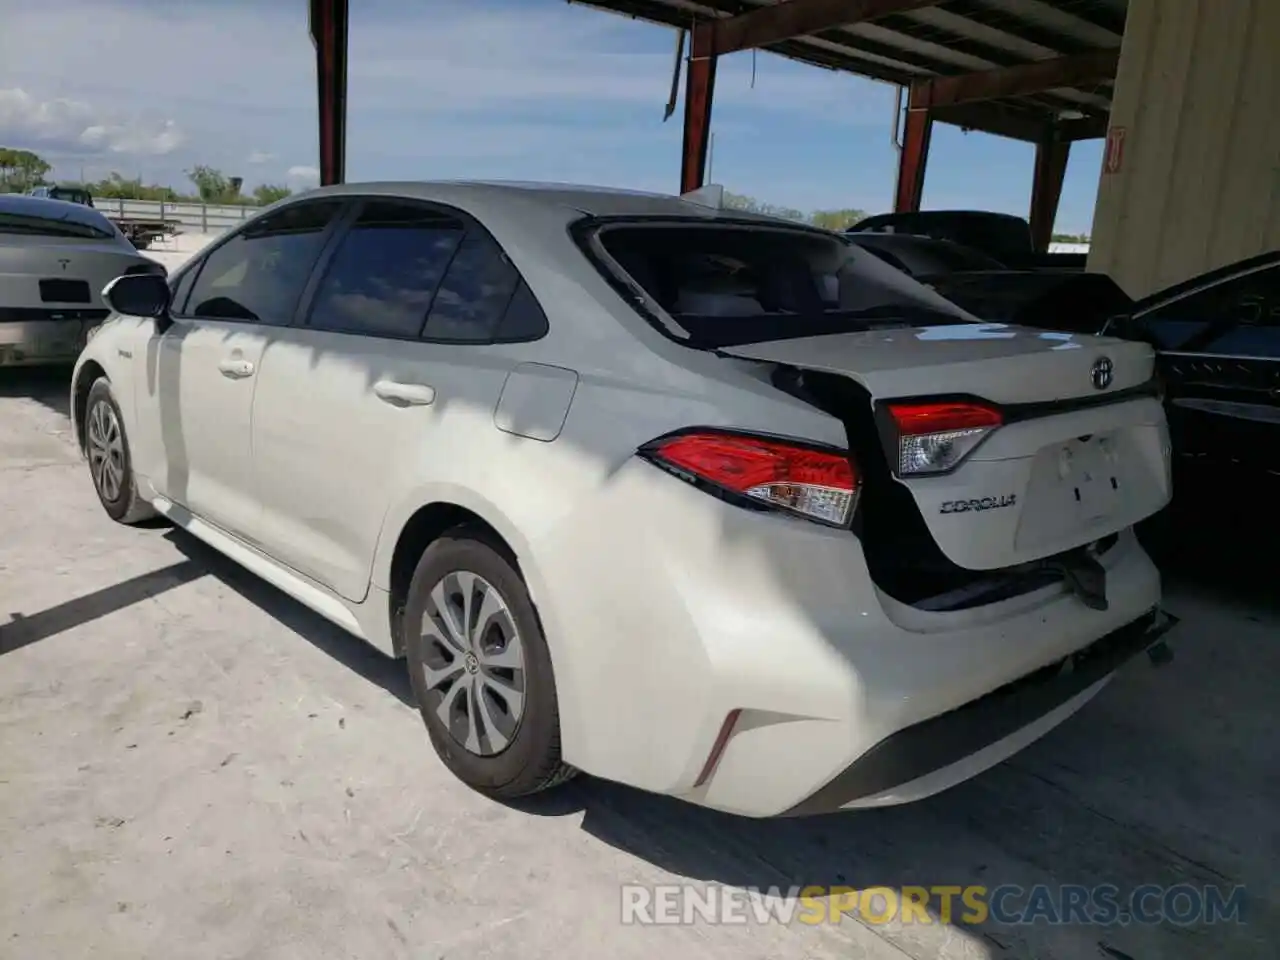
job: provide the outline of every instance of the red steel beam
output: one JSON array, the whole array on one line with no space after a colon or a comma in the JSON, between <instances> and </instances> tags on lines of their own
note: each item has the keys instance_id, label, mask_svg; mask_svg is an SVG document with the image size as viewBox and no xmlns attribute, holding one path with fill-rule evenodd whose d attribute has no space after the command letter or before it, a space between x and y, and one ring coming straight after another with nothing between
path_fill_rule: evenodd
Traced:
<instances>
[{"instance_id":1,"label":"red steel beam","mask_svg":"<svg viewBox=\"0 0 1280 960\"><path fill-rule=\"evenodd\" d=\"M908 106L896 188L894 211L900 213L920 211L933 122L933 115L928 107Z\"/></svg>"},{"instance_id":2,"label":"red steel beam","mask_svg":"<svg viewBox=\"0 0 1280 960\"><path fill-rule=\"evenodd\" d=\"M863 22L890 15L938 5L941 0L785 0L776 4L760 8L732 17L715 21L716 37L714 52L719 55L755 48L837 27Z\"/></svg>"},{"instance_id":3,"label":"red steel beam","mask_svg":"<svg viewBox=\"0 0 1280 960\"><path fill-rule=\"evenodd\" d=\"M709 22L696 25L692 32L686 78L681 175L681 194L700 188L704 182L708 148L717 59L714 49L713 24Z\"/></svg>"},{"instance_id":4,"label":"red steel beam","mask_svg":"<svg viewBox=\"0 0 1280 960\"><path fill-rule=\"evenodd\" d=\"M1033 242L1037 251L1042 253L1047 252L1051 239L1070 153L1070 141L1051 137L1042 140L1037 144L1029 219Z\"/></svg>"},{"instance_id":5,"label":"red steel beam","mask_svg":"<svg viewBox=\"0 0 1280 960\"><path fill-rule=\"evenodd\" d=\"M348 34L349 15L348 0L310 0L310 33L316 52L319 132L319 160L321 186L343 183L345 176Z\"/></svg>"},{"instance_id":6,"label":"red steel beam","mask_svg":"<svg viewBox=\"0 0 1280 960\"><path fill-rule=\"evenodd\" d=\"M912 105L919 107L946 107L960 104L1036 94L1055 88L1088 86L1115 78L1119 54L1118 49L1101 50L955 76L937 77L912 87Z\"/></svg>"}]
</instances>

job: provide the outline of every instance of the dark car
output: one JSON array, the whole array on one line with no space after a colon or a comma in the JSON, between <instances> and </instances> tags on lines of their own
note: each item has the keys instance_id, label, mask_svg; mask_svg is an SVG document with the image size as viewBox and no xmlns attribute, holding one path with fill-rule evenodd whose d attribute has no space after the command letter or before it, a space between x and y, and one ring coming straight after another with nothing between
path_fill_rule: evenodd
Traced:
<instances>
[{"instance_id":1,"label":"dark car","mask_svg":"<svg viewBox=\"0 0 1280 960\"><path fill-rule=\"evenodd\" d=\"M987 270L916 277L944 297L983 319L1077 333L1097 333L1110 318L1133 311L1135 303L1107 274L1082 272Z\"/></svg>"},{"instance_id":2,"label":"dark car","mask_svg":"<svg viewBox=\"0 0 1280 960\"><path fill-rule=\"evenodd\" d=\"M879 214L866 218L850 228L850 233L905 234L948 240L991 256L1010 268L1032 270L1084 270L1088 256L1075 253L1040 253L1035 248L1030 224L1026 219L1011 215L986 211L954 210L923 211Z\"/></svg>"},{"instance_id":3,"label":"dark car","mask_svg":"<svg viewBox=\"0 0 1280 960\"><path fill-rule=\"evenodd\" d=\"M1101 333L1150 342L1158 352L1158 370L1164 388L1177 474L1198 489L1206 479L1224 491L1259 484L1270 491L1280 487L1280 251L1274 251L1196 277L1141 300L1128 311L1101 324ZM1228 473L1235 486L1227 485Z\"/></svg>"},{"instance_id":4,"label":"dark car","mask_svg":"<svg viewBox=\"0 0 1280 960\"><path fill-rule=\"evenodd\" d=\"M897 233L859 232L850 228L845 237L859 247L867 250L892 266L917 278L963 271L998 271L1007 269L1003 263L984 253L947 240Z\"/></svg>"}]
</instances>

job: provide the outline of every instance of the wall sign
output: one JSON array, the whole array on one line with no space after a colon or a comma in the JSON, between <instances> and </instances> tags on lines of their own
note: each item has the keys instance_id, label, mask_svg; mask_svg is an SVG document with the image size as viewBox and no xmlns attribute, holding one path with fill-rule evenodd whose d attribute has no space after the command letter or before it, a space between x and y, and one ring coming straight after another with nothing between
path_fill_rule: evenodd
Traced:
<instances>
[{"instance_id":1,"label":"wall sign","mask_svg":"<svg viewBox=\"0 0 1280 960\"><path fill-rule=\"evenodd\" d=\"M1114 174L1120 172L1123 162L1125 141L1127 132L1127 128L1120 126L1115 126L1108 129L1104 155L1103 170L1105 174Z\"/></svg>"}]
</instances>

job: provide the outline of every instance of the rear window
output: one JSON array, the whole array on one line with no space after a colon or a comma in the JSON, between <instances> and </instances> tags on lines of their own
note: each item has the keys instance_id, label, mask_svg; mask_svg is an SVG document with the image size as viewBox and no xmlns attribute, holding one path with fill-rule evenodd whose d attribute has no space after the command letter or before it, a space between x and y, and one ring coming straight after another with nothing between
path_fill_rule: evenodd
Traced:
<instances>
[{"instance_id":1,"label":"rear window","mask_svg":"<svg viewBox=\"0 0 1280 960\"><path fill-rule=\"evenodd\" d=\"M975 318L883 261L834 235L801 229L743 224L666 222L610 224L599 227L587 244L601 268L670 336L698 347L710 348L869 329L881 326L914 326L974 322Z\"/></svg>"},{"instance_id":2,"label":"rear window","mask_svg":"<svg viewBox=\"0 0 1280 960\"><path fill-rule=\"evenodd\" d=\"M100 224L82 215L71 218L61 216L55 217L42 217L21 213L0 212L0 234L24 236L36 236L100 240L113 238L117 236L110 222L103 218Z\"/></svg>"}]
</instances>

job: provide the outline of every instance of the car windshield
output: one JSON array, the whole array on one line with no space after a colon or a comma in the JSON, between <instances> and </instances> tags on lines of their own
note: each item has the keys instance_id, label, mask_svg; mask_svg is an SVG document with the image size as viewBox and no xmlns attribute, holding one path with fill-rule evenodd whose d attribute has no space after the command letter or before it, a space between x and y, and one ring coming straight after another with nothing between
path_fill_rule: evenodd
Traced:
<instances>
[{"instance_id":1,"label":"car windshield","mask_svg":"<svg viewBox=\"0 0 1280 960\"><path fill-rule=\"evenodd\" d=\"M104 219L101 226L92 223L84 216L78 214L75 218L36 216L24 213L0 212L0 234L69 238L88 239L111 239L115 235L110 229L110 222Z\"/></svg>"},{"instance_id":2,"label":"car windshield","mask_svg":"<svg viewBox=\"0 0 1280 960\"><path fill-rule=\"evenodd\" d=\"M612 276L646 295L640 304L668 335L694 346L711 349L764 341L866 330L875 327L976 322L976 318L866 251L857 248L834 234L788 226L739 222L626 222L598 226L591 244L600 263Z\"/></svg>"}]
</instances>

